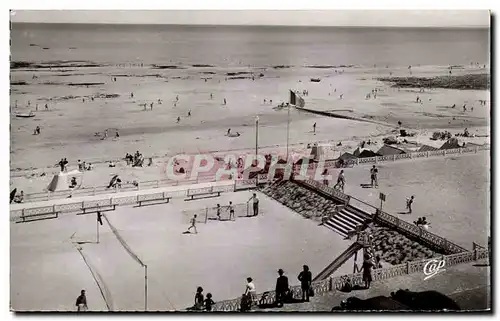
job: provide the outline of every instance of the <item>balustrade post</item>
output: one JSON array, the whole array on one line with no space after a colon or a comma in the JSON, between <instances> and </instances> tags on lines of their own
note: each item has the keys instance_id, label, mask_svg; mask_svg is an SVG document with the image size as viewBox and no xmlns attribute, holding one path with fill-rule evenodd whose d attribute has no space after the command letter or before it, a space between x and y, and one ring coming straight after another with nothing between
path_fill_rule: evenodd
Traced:
<instances>
[{"instance_id":1,"label":"balustrade post","mask_svg":"<svg viewBox=\"0 0 500 321\"><path fill-rule=\"evenodd\" d=\"M474 249L473 253L473 257L474 261L477 261L477 249Z\"/></svg>"},{"instance_id":2,"label":"balustrade post","mask_svg":"<svg viewBox=\"0 0 500 321\"><path fill-rule=\"evenodd\" d=\"M393 158L394 163L396 160L396 155L394 153Z\"/></svg>"},{"instance_id":3,"label":"balustrade post","mask_svg":"<svg viewBox=\"0 0 500 321\"><path fill-rule=\"evenodd\" d=\"M410 274L410 261L407 261L406 264L406 274Z\"/></svg>"},{"instance_id":4,"label":"balustrade post","mask_svg":"<svg viewBox=\"0 0 500 321\"><path fill-rule=\"evenodd\" d=\"M479 152L478 151L478 147L475 147L475 153Z\"/></svg>"},{"instance_id":5,"label":"balustrade post","mask_svg":"<svg viewBox=\"0 0 500 321\"><path fill-rule=\"evenodd\" d=\"M378 164L378 156L375 156L375 163Z\"/></svg>"},{"instance_id":6,"label":"balustrade post","mask_svg":"<svg viewBox=\"0 0 500 321\"><path fill-rule=\"evenodd\" d=\"M356 165L359 165L359 158L356 158Z\"/></svg>"},{"instance_id":7,"label":"balustrade post","mask_svg":"<svg viewBox=\"0 0 500 321\"><path fill-rule=\"evenodd\" d=\"M409 158L412 159L412 154L414 153L409 153Z\"/></svg>"},{"instance_id":8,"label":"balustrade post","mask_svg":"<svg viewBox=\"0 0 500 321\"><path fill-rule=\"evenodd\" d=\"M426 156L428 159L429 155L429 151L426 152Z\"/></svg>"},{"instance_id":9,"label":"balustrade post","mask_svg":"<svg viewBox=\"0 0 500 321\"><path fill-rule=\"evenodd\" d=\"M446 156L446 150L443 150L443 156Z\"/></svg>"},{"instance_id":10,"label":"balustrade post","mask_svg":"<svg viewBox=\"0 0 500 321\"><path fill-rule=\"evenodd\" d=\"M462 148L459 148L459 154L462 154Z\"/></svg>"},{"instance_id":11,"label":"balustrade post","mask_svg":"<svg viewBox=\"0 0 500 321\"><path fill-rule=\"evenodd\" d=\"M333 291L334 290L333 287L333 279L331 276L329 279L329 291Z\"/></svg>"}]
</instances>

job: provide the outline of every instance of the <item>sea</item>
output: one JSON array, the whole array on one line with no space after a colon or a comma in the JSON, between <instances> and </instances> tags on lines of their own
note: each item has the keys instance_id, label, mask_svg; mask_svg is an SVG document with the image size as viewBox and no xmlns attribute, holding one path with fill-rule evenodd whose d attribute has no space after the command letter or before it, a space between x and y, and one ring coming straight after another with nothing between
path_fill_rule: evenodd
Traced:
<instances>
[{"instance_id":1,"label":"sea","mask_svg":"<svg viewBox=\"0 0 500 321\"><path fill-rule=\"evenodd\" d=\"M207 64L220 67L242 66L263 67L279 65L301 66L312 65L341 65L374 66L441 65L465 65L475 62L488 65L490 57L490 29L388 28L291 27L269 26L213 26L157 25L65 24L43 24L11 23L11 61L42 62L68 60L89 61L100 64L134 63L155 64Z\"/></svg>"}]
</instances>

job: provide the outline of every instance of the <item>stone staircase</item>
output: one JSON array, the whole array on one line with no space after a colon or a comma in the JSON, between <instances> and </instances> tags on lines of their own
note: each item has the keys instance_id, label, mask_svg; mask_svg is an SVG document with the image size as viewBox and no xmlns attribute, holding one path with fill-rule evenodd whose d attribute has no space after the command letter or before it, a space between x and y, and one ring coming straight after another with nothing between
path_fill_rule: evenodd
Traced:
<instances>
[{"instance_id":1,"label":"stone staircase","mask_svg":"<svg viewBox=\"0 0 500 321\"><path fill-rule=\"evenodd\" d=\"M352 206L348 205L346 206L338 207L334 215L333 215L323 224L328 228L336 232L342 236L347 237L349 231L355 230L357 226L361 225L370 217L362 211Z\"/></svg>"}]
</instances>

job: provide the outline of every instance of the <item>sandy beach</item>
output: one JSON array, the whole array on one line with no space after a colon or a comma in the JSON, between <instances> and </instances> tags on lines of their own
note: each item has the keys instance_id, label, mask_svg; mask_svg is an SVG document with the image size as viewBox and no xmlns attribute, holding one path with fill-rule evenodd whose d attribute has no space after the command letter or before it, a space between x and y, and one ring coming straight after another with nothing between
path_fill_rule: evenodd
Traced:
<instances>
[{"instance_id":1,"label":"sandy beach","mask_svg":"<svg viewBox=\"0 0 500 321\"><path fill-rule=\"evenodd\" d=\"M482 90L427 89L422 93L417 89L399 89L376 79L390 75L404 77L409 76L406 68L370 68L359 66L336 68L310 68L293 66L289 68L233 68L199 67L177 65L176 69L157 69L151 66L111 66L58 68L56 63L54 68L12 69L11 83L27 82L25 85L12 85L11 110L11 185L27 192L42 192L58 168L54 165L62 158L68 157L69 169L76 169L76 161L80 159L95 164L95 173L85 173L84 186L105 185L109 180L109 175L118 172L133 180L162 179L161 173L155 172L164 162L164 157L184 153L200 153L237 150L246 151L255 149L255 116L259 116L259 149L285 150L286 141L287 109L272 108L289 99L289 89L310 92L305 98L307 108L323 111L331 111L377 122L364 122L320 116L294 109L290 110L290 149L303 149L307 143L319 142L335 144L342 141L342 147L336 147L333 158L345 151L353 151L361 141L370 139L382 146L382 138L390 135L401 120L403 127L419 133L413 140L421 144L437 144L429 140L433 131L448 130L454 134L468 128L472 134L489 135L489 92ZM133 153L138 150L147 157L155 157L155 168L135 169L131 172L107 168L106 161L122 159L126 153ZM412 67L412 75L416 77L442 76L448 72L445 66ZM484 73L484 69L466 66L453 72L458 75L465 74ZM37 115L32 118L17 118L14 114L32 111ZM228 128L240 133L240 137L225 137ZM366 99L366 94L377 88L377 98ZM484 137L467 140L481 144L490 141ZM102 134L107 128L109 138L102 140L94 134ZM239 76L227 76L241 71L246 79L230 79ZM41 126L41 135L32 135L36 126ZM322 82L312 83L309 78L320 78ZM313 123L317 124L316 134L311 131ZM88 87L77 83L98 83ZM465 113L461 108L465 103L469 107ZM480 105L479 100L487 100L486 106ZM114 140L116 129L121 137ZM417 95L423 103L415 103ZM147 104L146 111L141 104Z\"/></svg>"}]
</instances>

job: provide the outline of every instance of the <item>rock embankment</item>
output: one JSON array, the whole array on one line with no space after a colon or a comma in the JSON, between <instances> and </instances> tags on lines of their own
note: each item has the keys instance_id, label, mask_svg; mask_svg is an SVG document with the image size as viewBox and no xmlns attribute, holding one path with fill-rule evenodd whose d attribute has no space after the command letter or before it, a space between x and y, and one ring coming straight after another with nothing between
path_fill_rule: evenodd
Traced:
<instances>
[{"instance_id":1,"label":"rock embankment","mask_svg":"<svg viewBox=\"0 0 500 321\"><path fill-rule=\"evenodd\" d=\"M263 193L300 214L306 218L320 221L323 215L331 213L335 210L336 203L291 181L285 181L280 183L269 185L265 187L260 191Z\"/></svg>"},{"instance_id":2,"label":"rock embankment","mask_svg":"<svg viewBox=\"0 0 500 321\"><path fill-rule=\"evenodd\" d=\"M394 230L384 227L379 227L372 233L373 237L373 247L376 255L379 255L382 260L391 264L395 265L412 261L435 257L438 253L430 249L424 245L410 239Z\"/></svg>"},{"instance_id":3,"label":"rock embankment","mask_svg":"<svg viewBox=\"0 0 500 321\"><path fill-rule=\"evenodd\" d=\"M377 78L378 80L393 83L392 87L413 88L440 88L466 90L489 90L490 86L490 78L489 74L466 74L468 75L450 76L440 76L431 78L419 77L387 77Z\"/></svg>"}]
</instances>

